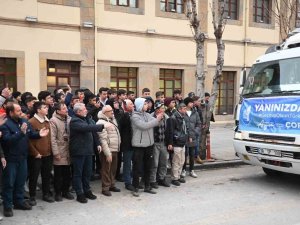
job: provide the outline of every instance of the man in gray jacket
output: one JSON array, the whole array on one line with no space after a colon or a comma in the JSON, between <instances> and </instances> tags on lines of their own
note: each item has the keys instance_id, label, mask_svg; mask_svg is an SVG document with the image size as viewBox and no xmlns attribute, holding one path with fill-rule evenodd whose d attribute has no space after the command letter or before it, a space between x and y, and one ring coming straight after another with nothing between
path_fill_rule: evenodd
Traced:
<instances>
[{"instance_id":1,"label":"man in gray jacket","mask_svg":"<svg viewBox=\"0 0 300 225\"><path fill-rule=\"evenodd\" d=\"M133 184L134 188L133 195L138 198L139 194L138 191L139 183L139 179L142 174L142 170L143 168L144 175L145 187L144 192L156 194L150 187L150 176L153 159L153 149L154 141L153 128L159 125L159 121L163 118L163 114L159 114L156 118L152 117L150 114L146 113L148 106L146 99L142 98L137 98L135 101L135 105L136 111L132 115L131 119L132 131L132 146L134 151L133 156Z\"/></svg>"}]
</instances>

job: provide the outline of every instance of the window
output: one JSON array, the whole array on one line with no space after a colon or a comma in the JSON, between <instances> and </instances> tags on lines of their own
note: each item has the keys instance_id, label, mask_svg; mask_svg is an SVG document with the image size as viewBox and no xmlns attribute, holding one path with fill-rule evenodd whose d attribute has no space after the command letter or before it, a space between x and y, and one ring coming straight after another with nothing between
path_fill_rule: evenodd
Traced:
<instances>
[{"instance_id":1,"label":"window","mask_svg":"<svg viewBox=\"0 0 300 225\"><path fill-rule=\"evenodd\" d=\"M226 0L225 2L224 17L228 19L237 20L238 18L238 0Z\"/></svg>"},{"instance_id":2,"label":"window","mask_svg":"<svg viewBox=\"0 0 300 225\"><path fill-rule=\"evenodd\" d=\"M219 88L218 99L216 106L216 113L219 114L233 114L234 104L234 84L235 72L223 72Z\"/></svg>"},{"instance_id":3,"label":"window","mask_svg":"<svg viewBox=\"0 0 300 225\"><path fill-rule=\"evenodd\" d=\"M259 23L263 23L270 24L271 1L269 0L253 0L253 21Z\"/></svg>"},{"instance_id":4,"label":"window","mask_svg":"<svg viewBox=\"0 0 300 225\"><path fill-rule=\"evenodd\" d=\"M110 0L110 4L113 5L119 6L123 6L128 7L135 8L139 7L137 5L137 0Z\"/></svg>"},{"instance_id":5,"label":"window","mask_svg":"<svg viewBox=\"0 0 300 225\"><path fill-rule=\"evenodd\" d=\"M77 90L80 86L80 63L78 62L58 61L48 60L47 63L47 89L52 92L53 91L58 88L65 87L69 84L71 86L72 90Z\"/></svg>"},{"instance_id":6,"label":"window","mask_svg":"<svg viewBox=\"0 0 300 225\"><path fill-rule=\"evenodd\" d=\"M111 67L111 78L110 87L116 89L116 90L120 89L124 89L128 91L132 91L136 93L137 93L137 68L119 67Z\"/></svg>"},{"instance_id":7,"label":"window","mask_svg":"<svg viewBox=\"0 0 300 225\"><path fill-rule=\"evenodd\" d=\"M160 7L161 11L167 12L182 13L180 14L184 13L184 5L183 0L160 0Z\"/></svg>"},{"instance_id":8,"label":"window","mask_svg":"<svg viewBox=\"0 0 300 225\"><path fill-rule=\"evenodd\" d=\"M16 68L16 59L14 58L0 58L0 88L8 86L11 90L13 93L13 91L17 91L17 87Z\"/></svg>"},{"instance_id":9,"label":"window","mask_svg":"<svg viewBox=\"0 0 300 225\"><path fill-rule=\"evenodd\" d=\"M160 91L163 91L166 97L172 97L173 95L173 91L176 89L182 90L182 70L168 69L160 69Z\"/></svg>"}]
</instances>

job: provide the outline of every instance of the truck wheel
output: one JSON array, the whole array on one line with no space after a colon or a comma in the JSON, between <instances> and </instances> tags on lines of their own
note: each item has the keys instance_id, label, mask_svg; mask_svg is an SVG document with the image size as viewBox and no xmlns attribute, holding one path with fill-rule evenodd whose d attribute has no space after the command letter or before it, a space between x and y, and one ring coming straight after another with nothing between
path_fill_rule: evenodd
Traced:
<instances>
[{"instance_id":1,"label":"truck wheel","mask_svg":"<svg viewBox=\"0 0 300 225\"><path fill-rule=\"evenodd\" d=\"M269 176L277 176L281 173L280 172L267 168L264 167L262 168L265 174Z\"/></svg>"}]
</instances>

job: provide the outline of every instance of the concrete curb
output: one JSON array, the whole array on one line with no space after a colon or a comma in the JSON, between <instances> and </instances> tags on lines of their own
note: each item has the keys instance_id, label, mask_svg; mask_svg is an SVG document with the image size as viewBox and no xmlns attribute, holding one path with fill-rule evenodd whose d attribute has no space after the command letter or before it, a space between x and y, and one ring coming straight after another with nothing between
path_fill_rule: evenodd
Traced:
<instances>
[{"instance_id":1,"label":"concrete curb","mask_svg":"<svg viewBox=\"0 0 300 225\"><path fill-rule=\"evenodd\" d=\"M233 167L243 165L247 165L242 160L238 159L233 159L235 160L225 160L221 161L219 160L212 162L206 162L203 164L195 164L194 168L196 169L194 170L200 170L213 169L222 168Z\"/></svg>"}]
</instances>

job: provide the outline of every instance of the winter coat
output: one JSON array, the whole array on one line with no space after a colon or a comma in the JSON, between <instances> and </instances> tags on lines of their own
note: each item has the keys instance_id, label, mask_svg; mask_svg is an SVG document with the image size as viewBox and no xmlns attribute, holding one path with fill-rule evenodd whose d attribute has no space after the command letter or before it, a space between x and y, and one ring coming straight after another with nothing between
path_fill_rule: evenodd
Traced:
<instances>
[{"instance_id":1,"label":"winter coat","mask_svg":"<svg viewBox=\"0 0 300 225\"><path fill-rule=\"evenodd\" d=\"M166 141L167 145L171 145L175 147L184 147L186 144L188 136L188 130L184 116L182 115L176 110L172 116L167 120L167 128L165 133L166 135Z\"/></svg>"},{"instance_id":2,"label":"winter coat","mask_svg":"<svg viewBox=\"0 0 300 225\"><path fill-rule=\"evenodd\" d=\"M8 118L5 124L0 127L0 131L2 132L2 137L1 142L6 160L10 162L18 162L27 159L28 153L28 142L29 138L33 138L36 139L40 138L39 132L34 131L31 127L27 120L23 119L20 119L17 121L9 117ZM25 134L21 131L21 127L23 123L27 123L28 126L26 134Z\"/></svg>"},{"instance_id":3,"label":"winter coat","mask_svg":"<svg viewBox=\"0 0 300 225\"><path fill-rule=\"evenodd\" d=\"M108 128L104 128L101 132L98 132L99 137L100 139L102 150L105 156L111 156L112 151L113 152L119 152L120 148L121 139L117 123L115 118L111 119L107 118L102 112L99 112L98 115L99 120L98 120L97 124L102 124L105 126L106 124L110 124L114 125Z\"/></svg>"},{"instance_id":4,"label":"winter coat","mask_svg":"<svg viewBox=\"0 0 300 225\"><path fill-rule=\"evenodd\" d=\"M155 127L154 128L154 139L155 143L160 143L160 135L161 135L159 131L160 126L164 123L165 129L164 136L165 134L164 143L166 143L166 135L167 125L167 121L169 118L170 117L166 114L165 113L163 119L159 121L159 125ZM156 117L155 112L151 114L155 119Z\"/></svg>"},{"instance_id":5,"label":"winter coat","mask_svg":"<svg viewBox=\"0 0 300 225\"><path fill-rule=\"evenodd\" d=\"M74 115L76 116L73 116L70 122L70 137L69 148L71 157L75 156L94 155L94 137L93 132L101 132L103 128L103 125L96 125L92 119L91 118L83 117L82 117L78 115Z\"/></svg>"},{"instance_id":6,"label":"winter coat","mask_svg":"<svg viewBox=\"0 0 300 225\"><path fill-rule=\"evenodd\" d=\"M54 157L53 160L53 164L56 165L70 165L69 141L70 131L69 126L71 118L71 117L68 116L64 118L55 112L50 120L51 140L52 152L54 156L58 154L60 155L60 160L58 160Z\"/></svg>"},{"instance_id":7,"label":"winter coat","mask_svg":"<svg viewBox=\"0 0 300 225\"><path fill-rule=\"evenodd\" d=\"M88 112L88 117L91 117L95 122L95 124L98 120L98 114L101 109L100 106L98 109L96 106L89 103L86 106L86 108Z\"/></svg>"},{"instance_id":8,"label":"winter coat","mask_svg":"<svg viewBox=\"0 0 300 225\"><path fill-rule=\"evenodd\" d=\"M132 132L132 146L135 147L148 147L153 145L154 143L154 139L153 128L157 126L158 126L158 120L150 115L149 113L140 111L140 112L136 111L134 113L133 111L131 118Z\"/></svg>"},{"instance_id":9,"label":"winter coat","mask_svg":"<svg viewBox=\"0 0 300 225\"><path fill-rule=\"evenodd\" d=\"M120 120L119 129L121 137L121 146L120 148L121 152L126 151L132 150L131 139L132 141L132 131L130 115L128 112L125 112L123 115L122 119Z\"/></svg>"},{"instance_id":10,"label":"winter coat","mask_svg":"<svg viewBox=\"0 0 300 225\"><path fill-rule=\"evenodd\" d=\"M51 136L49 131L48 135L39 139L35 139L29 140L29 155L35 157L39 154L43 157L52 155L51 154ZM50 129L49 119L47 117L43 118L39 117L36 113L33 118L31 118L28 122L30 123L33 130L38 131L44 128L49 129Z\"/></svg>"},{"instance_id":11,"label":"winter coat","mask_svg":"<svg viewBox=\"0 0 300 225\"><path fill-rule=\"evenodd\" d=\"M197 111L193 109L192 108L192 112L190 116L186 113L184 117L188 128L188 138L187 147L194 147L197 145L196 141L196 137L201 135L201 123L199 115ZM189 142L189 139L192 138L192 142Z\"/></svg>"}]
</instances>

